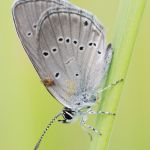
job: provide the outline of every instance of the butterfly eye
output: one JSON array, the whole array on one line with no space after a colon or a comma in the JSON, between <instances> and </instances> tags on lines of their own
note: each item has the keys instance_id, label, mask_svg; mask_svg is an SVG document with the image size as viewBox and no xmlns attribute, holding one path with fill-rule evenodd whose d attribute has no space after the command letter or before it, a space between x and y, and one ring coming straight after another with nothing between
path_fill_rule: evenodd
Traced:
<instances>
[{"instance_id":1,"label":"butterfly eye","mask_svg":"<svg viewBox=\"0 0 150 150\"><path fill-rule=\"evenodd\" d=\"M55 77L58 78L60 74L58 72L57 74L56 72Z\"/></svg>"},{"instance_id":2,"label":"butterfly eye","mask_svg":"<svg viewBox=\"0 0 150 150\"><path fill-rule=\"evenodd\" d=\"M46 58L49 54L47 51L44 51L43 54Z\"/></svg>"}]
</instances>

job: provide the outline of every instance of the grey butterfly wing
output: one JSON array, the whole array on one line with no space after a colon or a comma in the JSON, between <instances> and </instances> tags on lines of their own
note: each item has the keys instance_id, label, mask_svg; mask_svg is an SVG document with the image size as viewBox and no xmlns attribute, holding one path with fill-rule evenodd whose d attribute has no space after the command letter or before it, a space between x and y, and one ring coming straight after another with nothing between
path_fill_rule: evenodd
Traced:
<instances>
[{"instance_id":1,"label":"grey butterfly wing","mask_svg":"<svg viewBox=\"0 0 150 150\"><path fill-rule=\"evenodd\" d=\"M37 52L36 33L37 23L42 13L47 9L51 7L54 8L52 7L61 6L59 7L68 6L73 7L72 5L65 1L61 0L19 0L14 3L12 11L16 29L23 46L24 46L25 50L34 66L36 70L41 68L44 67L39 64L34 63L40 60L38 60ZM43 73L44 75L44 72Z\"/></svg>"},{"instance_id":2,"label":"grey butterfly wing","mask_svg":"<svg viewBox=\"0 0 150 150\"><path fill-rule=\"evenodd\" d=\"M105 76L112 58L112 48L107 48L105 41L105 32L103 27L96 18L92 15L86 12L81 10L82 11L78 12L80 17L80 21L79 36L78 35L79 43L76 52L77 61L80 67L81 73L80 90L81 88L84 93L84 91L88 91L88 92L97 90L101 85L101 83L104 77ZM76 28L74 28L72 35L76 35L74 33L76 32Z\"/></svg>"},{"instance_id":3,"label":"grey butterfly wing","mask_svg":"<svg viewBox=\"0 0 150 150\"><path fill-rule=\"evenodd\" d=\"M103 80L107 74L107 72L109 68L112 58L113 48L112 50L112 46L110 43L104 50L100 49L98 49L98 54L101 55L102 55L101 61L95 62L94 59L96 58L92 58L92 55L91 58L91 62L88 69L87 70L86 77L84 81L88 91L92 91L98 94L99 93L98 90L100 90L102 88L103 84ZM100 66L102 67L99 67Z\"/></svg>"},{"instance_id":4,"label":"grey butterfly wing","mask_svg":"<svg viewBox=\"0 0 150 150\"><path fill-rule=\"evenodd\" d=\"M57 7L59 8L50 9L44 13L39 20L38 27L38 41L39 45L38 50L38 54L40 61L46 67L44 67L47 72L47 76L50 75L55 84L55 85L47 87L48 91L58 99L61 103L67 107L72 108L77 104L79 95L86 90L92 90L97 88L100 84L100 82L104 76L107 64L106 59L109 54L111 59L111 54L106 50L105 41L105 37L104 33L103 28L96 20L92 15L80 9L68 7L63 8ZM92 78L96 80L92 84L91 82Z\"/></svg>"}]
</instances>

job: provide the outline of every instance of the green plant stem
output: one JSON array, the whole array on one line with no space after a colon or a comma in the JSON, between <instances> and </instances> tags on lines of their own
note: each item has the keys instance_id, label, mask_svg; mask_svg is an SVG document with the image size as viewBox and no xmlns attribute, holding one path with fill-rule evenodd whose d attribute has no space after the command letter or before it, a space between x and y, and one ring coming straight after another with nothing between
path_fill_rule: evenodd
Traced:
<instances>
[{"instance_id":1,"label":"green plant stem","mask_svg":"<svg viewBox=\"0 0 150 150\"><path fill-rule=\"evenodd\" d=\"M116 24L112 43L114 51L113 59L111 65L108 75L106 83L106 85L108 85L120 79L125 79L130 61L134 45L137 35L139 26L145 6L146 2L146 0L121 0L120 3L118 15ZM97 118L96 122L96 126L102 134L101 138L100 136L95 135L92 142L91 141L90 150L106 150L110 136L115 116L110 116L98 115ZM120 97L124 82L126 81L123 82L118 84L114 87L110 89L103 93L99 109L100 110L112 112L116 112Z\"/></svg>"}]
</instances>

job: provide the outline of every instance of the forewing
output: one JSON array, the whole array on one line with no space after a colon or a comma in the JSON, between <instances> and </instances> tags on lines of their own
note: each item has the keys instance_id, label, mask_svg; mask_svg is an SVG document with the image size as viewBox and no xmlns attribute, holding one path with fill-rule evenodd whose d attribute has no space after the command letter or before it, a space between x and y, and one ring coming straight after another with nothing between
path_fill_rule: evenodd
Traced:
<instances>
[{"instance_id":1,"label":"forewing","mask_svg":"<svg viewBox=\"0 0 150 150\"><path fill-rule=\"evenodd\" d=\"M51 78L55 84L54 86L47 86L47 88L51 94L55 96L61 103L68 107L74 107L78 96L83 92L89 90L94 90L100 85L101 81L105 74L106 66L106 59L108 55L105 44L105 37L102 25L90 14L80 9L76 8L67 7L63 8L58 7L53 9L52 8L47 11L42 15L38 24L37 34L39 46L38 51L38 56L41 62L46 67L44 67L47 72L47 76L51 76Z\"/></svg>"},{"instance_id":2,"label":"forewing","mask_svg":"<svg viewBox=\"0 0 150 150\"><path fill-rule=\"evenodd\" d=\"M19 0L14 3L12 11L15 24L17 32L22 43L29 57L35 68L38 72L42 72L42 74L46 74L43 72L38 70L42 70L43 66L40 64L35 63L39 61L37 50L36 35L37 23L42 13L48 9L49 8L53 8L58 6L61 7L68 6L73 7L72 5L65 1L61 0Z\"/></svg>"}]
</instances>

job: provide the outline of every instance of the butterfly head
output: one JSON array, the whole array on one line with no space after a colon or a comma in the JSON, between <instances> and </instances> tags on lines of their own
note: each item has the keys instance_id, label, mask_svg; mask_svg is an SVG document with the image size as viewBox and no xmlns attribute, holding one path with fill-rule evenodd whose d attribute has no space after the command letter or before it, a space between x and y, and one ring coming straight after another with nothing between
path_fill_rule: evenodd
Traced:
<instances>
[{"instance_id":1,"label":"butterfly head","mask_svg":"<svg viewBox=\"0 0 150 150\"><path fill-rule=\"evenodd\" d=\"M72 109L65 107L63 110L63 119L64 117L63 123L68 123L72 122L76 115L76 111L73 111Z\"/></svg>"},{"instance_id":2,"label":"butterfly head","mask_svg":"<svg viewBox=\"0 0 150 150\"><path fill-rule=\"evenodd\" d=\"M83 93L79 95L75 101L75 103L73 107L71 108L67 108L66 106L63 110L63 119L64 117L63 123L69 123L76 119L78 117L76 116L86 115L84 114L88 111L87 110L91 108L91 106L95 104L96 100L96 96L93 94L87 93Z\"/></svg>"}]
</instances>

